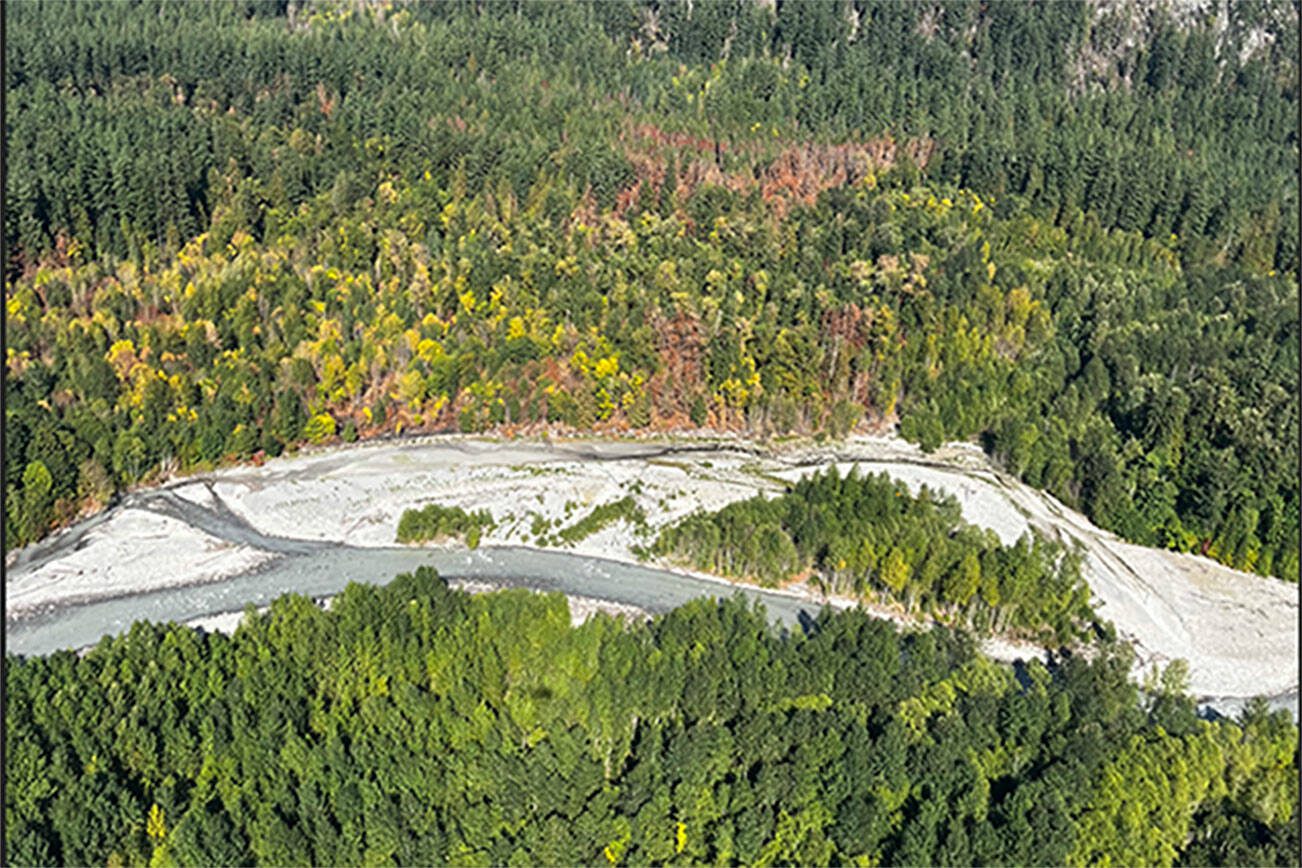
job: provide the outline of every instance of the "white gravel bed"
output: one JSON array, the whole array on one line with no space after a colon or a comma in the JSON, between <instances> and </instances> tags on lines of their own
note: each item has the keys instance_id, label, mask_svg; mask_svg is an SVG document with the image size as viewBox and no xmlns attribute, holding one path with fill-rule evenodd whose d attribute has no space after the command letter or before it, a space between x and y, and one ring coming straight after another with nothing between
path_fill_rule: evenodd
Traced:
<instances>
[{"instance_id":1,"label":"white gravel bed","mask_svg":"<svg viewBox=\"0 0 1302 868\"><path fill-rule=\"evenodd\" d=\"M132 594L144 590L213 581L245 572L274 557L259 550L222 541L173 518L142 510L124 509L88 533L79 548L34 569L8 572L6 579L5 618L71 602Z\"/></svg>"}]
</instances>

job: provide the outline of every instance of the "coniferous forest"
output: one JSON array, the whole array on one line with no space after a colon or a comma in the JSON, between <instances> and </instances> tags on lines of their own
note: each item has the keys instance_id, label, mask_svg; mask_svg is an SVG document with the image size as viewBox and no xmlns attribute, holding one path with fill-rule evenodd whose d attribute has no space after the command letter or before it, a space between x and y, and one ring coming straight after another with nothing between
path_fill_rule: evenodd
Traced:
<instances>
[{"instance_id":1,"label":"coniferous forest","mask_svg":"<svg viewBox=\"0 0 1302 868\"><path fill-rule=\"evenodd\" d=\"M1247 571L1298 578L1297 5L1231 3L1225 12L1161 4L816 2L75 3L24 1L6 7L6 546L30 542L128 487L167 474L319 443L417 431L668 429L701 426L752 433L830 433L892 425L924 446L975 437L1008 469L1131 541L1204 554Z\"/></svg>"},{"instance_id":2,"label":"coniferous forest","mask_svg":"<svg viewBox=\"0 0 1302 868\"><path fill-rule=\"evenodd\" d=\"M995 464L1124 538L1295 582L1299 579L1298 4L1287 0L1224 3L839 0L447 0L262 0L5 3L5 552L10 552L169 475L339 443L426 432L734 432L759 440L894 431L930 451L949 441L978 442ZM1134 658L1092 610L1077 554L1035 534L1010 547L962 522L955 502L857 474L826 474L662 528L647 551L688 566L774 585L815 574L828 590L929 615L938 626L909 630L847 610L786 632L740 600L699 600L641 623L599 615L576 627L561 595L458 593L427 569L380 587L353 585L327 608L286 595L228 636L145 622L84 652L5 658L5 863L21 865L1086 864L1299 864L1298 725L1259 701L1231 719L1200 718L1178 662L1142 688L1130 681ZM398 539L478 542L493 516L433 505L403 515ZM995 632L1074 648L1013 668L978 654L973 636ZM645 516L625 497L556 532L563 543Z\"/></svg>"},{"instance_id":3,"label":"coniferous forest","mask_svg":"<svg viewBox=\"0 0 1302 868\"><path fill-rule=\"evenodd\" d=\"M354 584L325 611L303 596L283 596L264 615L250 612L233 637L143 623L87 652L9 661L6 674L6 854L9 864L273 865L974 864L1276 865L1297 863L1298 729L1287 714L1251 705L1236 722L1199 720L1174 670L1142 693L1127 680L1128 653L1116 647L1018 671L975 654L970 639L942 627L907 635L856 610L822 615L806 634L782 635L741 601L698 600L647 623L624 625L602 614L574 628L564 597L519 590L471 597L424 569L381 588Z\"/></svg>"}]
</instances>

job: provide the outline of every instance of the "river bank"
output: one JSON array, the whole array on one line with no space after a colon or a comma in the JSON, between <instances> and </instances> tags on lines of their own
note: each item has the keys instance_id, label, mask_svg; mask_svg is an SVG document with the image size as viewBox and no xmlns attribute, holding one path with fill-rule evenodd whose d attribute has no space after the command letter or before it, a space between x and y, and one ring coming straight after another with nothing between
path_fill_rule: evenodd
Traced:
<instances>
[{"instance_id":1,"label":"river bank","mask_svg":"<svg viewBox=\"0 0 1302 868\"><path fill-rule=\"evenodd\" d=\"M1189 662L1191 693L1219 698L1297 692L1297 588L1282 582L1237 572L1203 559L1125 544L1058 502L999 473L974 446L954 443L930 455L895 437L862 437L835 444L768 448L747 442L693 439L507 441L462 437L443 437L330 450L210 473L129 495L110 513L62 535L36 553L21 552L7 578L6 618L12 638L70 607L98 613L105 633L122 618L165 617L179 620L241 609L280 588L315 594L325 575L380 582L426 561L448 577L521 579L584 596L652 610L703 593L704 576L666 596L645 595L639 584L653 581L648 573L608 576L565 590L561 576L540 574L540 563L586 575L596 560L643 570L632 551L662 527L698 509L712 510L756 494L776 494L790 480L831 467L887 473L916 489L924 485L955 496L967 521L992 530L1006 543L1034 528L1085 550L1084 574L1094 593L1099 612L1135 643L1143 667L1183 658ZM429 502L489 511L497 525L484 536L482 553L394 547L395 528L403 511ZM619 520L559 551L539 550L541 540L579 521L595 507L631 496L646 518L643 527ZM527 552L504 564L477 561L488 550ZM160 609L151 594L178 594ZM549 561L548 555L576 556L576 561ZM71 632L55 630L61 641L73 641ZM138 604L111 612L116 601ZM96 629L83 617L80 629Z\"/></svg>"}]
</instances>

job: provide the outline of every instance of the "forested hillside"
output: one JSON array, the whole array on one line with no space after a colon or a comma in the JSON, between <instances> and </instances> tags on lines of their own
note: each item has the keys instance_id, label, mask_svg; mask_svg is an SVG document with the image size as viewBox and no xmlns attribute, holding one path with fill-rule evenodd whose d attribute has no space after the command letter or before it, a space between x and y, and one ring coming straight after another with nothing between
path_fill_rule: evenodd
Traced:
<instances>
[{"instance_id":1,"label":"forested hillside","mask_svg":"<svg viewBox=\"0 0 1302 868\"><path fill-rule=\"evenodd\" d=\"M573 628L564 597L516 590L472 598L422 570L383 587L353 585L326 611L299 595L280 598L265 615L251 612L233 637L144 623L88 652L6 660L5 852L8 864L296 865L421 864L491 865L624 864L1259 864L1298 864L1298 729L1286 716L1253 705L1238 722L1198 720L1174 670L1142 694L1127 680L1128 654L1104 646L1091 662L1071 656L1050 671L1036 660L1021 674L973 653L970 639L942 628L907 635L856 610L819 616L809 635L780 636L743 603L699 600L645 624L625 626L603 615Z\"/></svg>"},{"instance_id":2,"label":"forested hillside","mask_svg":"<svg viewBox=\"0 0 1302 868\"><path fill-rule=\"evenodd\" d=\"M708 426L763 433L833 433L893 424L923 445L974 437L1012 471L1128 538L1295 580L1298 574L1297 5L1285 2L1198 7L1155 4L706 2L687 3L16 3L6 4L6 546L28 543L123 488L167 473L317 443L402 432L564 425L584 431Z\"/></svg>"}]
</instances>

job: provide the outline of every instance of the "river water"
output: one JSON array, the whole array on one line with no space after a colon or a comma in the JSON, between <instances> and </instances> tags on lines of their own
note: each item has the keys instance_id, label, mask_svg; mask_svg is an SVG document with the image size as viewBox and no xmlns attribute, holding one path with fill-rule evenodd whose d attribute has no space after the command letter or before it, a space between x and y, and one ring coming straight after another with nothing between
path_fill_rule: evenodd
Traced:
<instances>
[{"instance_id":1,"label":"river water","mask_svg":"<svg viewBox=\"0 0 1302 868\"><path fill-rule=\"evenodd\" d=\"M293 592L316 598L338 595L351 581L384 585L396 575L428 565L446 579L471 579L504 587L521 587L614 601L655 613L665 612L696 597L724 597L739 593L762 602L772 619L789 628L817 616L820 607L809 600L752 587L735 586L639 565L567 553L503 546L465 550L398 548L358 548L339 546L277 559L259 569L218 582L146 592L121 598L89 601L7 623L7 651L27 655L92 645L105 635L120 635L136 620L185 622L200 617L240 610L248 605L264 606L281 595Z\"/></svg>"}]
</instances>

